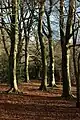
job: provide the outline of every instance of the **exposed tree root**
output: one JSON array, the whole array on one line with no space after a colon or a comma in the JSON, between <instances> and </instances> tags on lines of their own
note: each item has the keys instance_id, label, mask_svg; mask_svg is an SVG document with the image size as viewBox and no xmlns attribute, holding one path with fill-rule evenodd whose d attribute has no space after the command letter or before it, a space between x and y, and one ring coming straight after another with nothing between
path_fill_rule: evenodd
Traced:
<instances>
[{"instance_id":1,"label":"exposed tree root","mask_svg":"<svg viewBox=\"0 0 80 120\"><path fill-rule=\"evenodd\" d=\"M47 87L49 87L54 88L54 87L58 88L58 86L56 84L52 85L49 84Z\"/></svg>"},{"instance_id":2,"label":"exposed tree root","mask_svg":"<svg viewBox=\"0 0 80 120\"><path fill-rule=\"evenodd\" d=\"M76 99L76 96L72 95L73 94L67 95L62 94L61 98L62 96L62 99L68 100L71 99Z\"/></svg>"},{"instance_id":3,"label":"exposed tree root","mask_svg":"<svg viewBox=\"0 0 80 120\"><path fill-rule=\"evenodd\" d=\"M76 102L76 107L79 108L80 108L80 102Z\"/></svg>"},{"instance_id":4,"label":"exposed tree root","mask_svg":"<svg viewBox=\"0 0 80 120\"><path fill-rule=\"evenodd\" d=\"M43 91L47 91L47 87L45 86L41 86L40 85L39 90Z\"/></svg>"},{"instance_id":5,"label":"exposed tree root","mask_svg":"<svg viewBox=\"0 0 80 120\"><path fill-rule=\"evenodd\" d=\"M18 88L16 91L16 89L12 87L10 88L6 91L1 92L4 93L10 93L19 94L23 94L23 92L21 92Z\"/></svg>"}]
</instances>

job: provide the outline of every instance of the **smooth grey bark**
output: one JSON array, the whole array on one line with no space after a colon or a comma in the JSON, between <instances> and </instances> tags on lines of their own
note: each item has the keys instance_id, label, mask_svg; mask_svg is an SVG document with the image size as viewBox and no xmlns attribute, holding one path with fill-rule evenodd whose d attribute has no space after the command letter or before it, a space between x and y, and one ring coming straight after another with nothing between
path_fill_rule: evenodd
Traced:
<instances>
[{"instance_id":1,"label":"smooth grey bark","mask_svg":"<svg viewBox=\"0 0 80 120\"><path fill-rule=\"evenodd\" d=\"M42 33L42 20L44 13L44 4L45 0L41 1L40 0L39 7L39 15L38 28L38 34L41 48L41 52L42 62L42 79L41 83L40 90L46 90L47 86L47 65L46 54L44 41L44 37Z\"/></svg>"},{"instance_id":2,"label":"smooth grey bark","mask_svg":"<svg viewBox=\"0 0 80 120\"><path fill-rule=\"evenodd\" d=\"M63 12L64 4L64 0L60 0L60 32L61 40L62 54L62 73L63 87L63 92L62 96L64 97L68 97L71 96L72 92L71 94L71 83L70 76L69 65L69 61L70 51L68 47L67 47L69 44L70 39L70 35L72 31L71 29L72 25L73 16L74 8L74 0L70 0L69 3L69 8L67 21L66 26L66 33L64 33L64 10Z\"/></svg>"},{"instance_id":3,"label":"smooth grey bark","mask_svg":"<svg viewBox=\"0 0 80 120\"><path fill-rule=\"evenodd\" d=\"M77 96L76 105L77 108L80 108L80 54L79 52L78 59L77 61L76 54L76 47L79 46L80 46L79 44L76 44L77 40L78 33L79 29L79 22L78 24L78 28L75 33L75 30L74 32L76 20L75 15L76 15L76 11L75 9L74 15L74 19L73 32L73 45L70 47L73 47L73 61L74 67L74 71L76 82L76 91L77 89L76 96ZM75 2L75 8L76 6L76 0ZM78 63L78 64L77 65L77 63Z\"/></svg>"},{"instance_id":4,"label":"smooth grey bark","mask_svg":"<svg viewBox=\"0 0 80 120\"><path fill-rule=\"evenodd\" d=\"M62 55L62 73L63 87L63 95L66 95L67 97L69 90L68 91L68 86L67 83L68 85L67 74L67 60L66 53L67 55L66 51L67 53L65 42L64 28L64 10L63 12L64 4L64 0L60 0L60 33L61 41ZM65 87L65 85L66 85L66 86Z\"/></svg>"},{"instance_id":5,"label":"smooth grey bark","mask_svg":"<svg viewBox=\"0 0 80 120\"><path fill-rule=\"evenodd\" d=\"M49 68L49 85L47 86L51 87L55 86L55 82L54 69L54 46L53 41L54 43L52 36L52 32L51 28L50 17L52 10L52 0L49 0L49 5L50 3L49 8L48 10L46 6L45 8L45 12L47 19L47 25L48 33L44 30L44 26L43 29L43 31L45 35L48 39L49 43L49 61L50 59Z\"/></svg>"},{"instance_id":6,"label":"smooth grey bark","mask_svg":"<svg viewBox=\"0 0 80 120\"><path fill-rule=\"evenodd\" d=\"M22 10L21 14L23 25L24 32L25 44L25 61L24 72L25 80L23 81L28 82L29 82L29 68L28 70L29 62L29 54L28 47L30 35L31 30L30 32L32 26L34 13L34 8L30 8L32 9L28 8L28 11L26 13L27 16L28 12L30 12L30 14L28 18L27 17L27 22L26 20L23 15L24 15L23 4L23 0L21 3L21 12ZM33 3L29 1L31 6L33 7L34 1L33 2ZM26 0L26 2L27 2L27 1ZM29 7L30 7L30 6L29 5ZM27 26L27 27L26 28L26 26Z\"/></svg>"},{"instance_id":7,"label":"smooth grey bark","mask_svg":"<svg viewBox=\"0 0 80 120\"><path fill-rule=\"evenodd\" d=\"M24 33L25 43L25 59L24 72L25 79L24 82L29 82L29 76L28 65L29 61L28 63L29 58L28 49L29 38L29 34L27 36L27 31L29 33L29 31L25 30L29 28L26 28L26 25L25 20L23 16L24 15L23 6L23 1L21 1L21 16L23 24Z\"/></svg>"},{"instance_id":8,"label":"smooth grey bark","mask_svg":"<svg viewBox=\"0 0 80 120\"><path fill-rule=\"evenodd\" d=\"M10 35L11 39L11 45L9 59L9 79L11 87L8 91L8 92L11 91L15 91L13 92L17 91L18 93L18 88L16 75L16 71L17 63L16 64L17 56L16 58L17 54L18 48L17 50L18 44L18 0L14 1L15 0L12 0L12 11L11 26L11 37Z\"/></svg>"},{"instance_id":9,"label":"smooth grey bark","mask_svg":"<svg viewBox=\"0 0 80 120\"><path fill-rule=\"evenodd\" d=\"M55 86L55 82L54 69L54 46L52 38L52 34L50 22L50 16L47 14L46 13L47 19L48 29L49 35L48 33L49 46L49 54L50 62L49 69L50 73L49 71L50 77L49 86L51 87Z\"/></svg>"},{"instance_id":10,"label":"smooth grey bark","mask_svg":"<svg viewBox=\"0 0 80 120\"><path fill-rule=\"evenodd\" d=\"M25 78L25 82L29 82L29 73L28 69L29 63L29 57L28 48L28 44L27 43L28 39L25 39L25 65L24 72Z\"/></svg>"},{"instance_id":11,"label":"smooth grey bark","mask_svg":"<svg viewBox=\"0 0 80 120\"><path fill-rule=\"evenodd\" d=\"M79 52L78 61L78 74L77 87L77 101L76 105L79 109L80 107L80 54Z\"/></svg>"}]
</instances>

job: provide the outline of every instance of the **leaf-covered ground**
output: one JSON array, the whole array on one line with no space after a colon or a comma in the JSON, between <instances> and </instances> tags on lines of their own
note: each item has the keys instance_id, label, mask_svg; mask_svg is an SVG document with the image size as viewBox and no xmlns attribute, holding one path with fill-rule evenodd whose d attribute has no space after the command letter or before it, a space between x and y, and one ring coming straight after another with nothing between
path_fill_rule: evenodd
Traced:
<instances>
[{"instance_id":1,"label":"leaf-covered ground","mask_svg":"<svg viewBox=\"0 0 80 120\"><path fill-rule=\"evenodd\" d=\"M58 86L58 88L53 88L55 89L46 92L40 91L38 89L40 84L36 81L35 82L25 83L19 85L20 90L24 93L19 95L15 94L0 94L0 120L80 120L80 109L76 108L76 100L65 100L60 97L62 92L62 90L61 86ZM8 89L8 86L6 85L0 85L0 91L4 91ZM72 90L75 95L75 89L73 86Z\"/></svg>"}]
</instances>

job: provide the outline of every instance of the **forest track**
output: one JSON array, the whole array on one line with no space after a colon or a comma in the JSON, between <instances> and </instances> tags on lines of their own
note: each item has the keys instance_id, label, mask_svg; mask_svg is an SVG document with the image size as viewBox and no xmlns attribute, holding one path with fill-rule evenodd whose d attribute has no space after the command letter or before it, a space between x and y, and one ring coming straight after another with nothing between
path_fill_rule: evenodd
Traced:
<instances>
[{"instance_id":1,"label":"forest track","mask_svg":"<svg viewBox=\"0 0 80 120\"><path fill-rule=\"evenodd\" d=\"M37 90L40 84L36 84L31 82L31 83L26 84L22 84L18 87L23 91L23 94L18 94L20 95L14 94L0 94L0 120L80 120L80 109L76 108L76 101L75 99L69 100L64 100L60 97L61 95L62 89L57 90L59 89L57 88L50 92L50 91L45 92ZM4 90L8 89L8 86L6 85L0 85L0 90L4 91ZM73 91L75 92L75 88Z\"/></svg>"}]
</instances>

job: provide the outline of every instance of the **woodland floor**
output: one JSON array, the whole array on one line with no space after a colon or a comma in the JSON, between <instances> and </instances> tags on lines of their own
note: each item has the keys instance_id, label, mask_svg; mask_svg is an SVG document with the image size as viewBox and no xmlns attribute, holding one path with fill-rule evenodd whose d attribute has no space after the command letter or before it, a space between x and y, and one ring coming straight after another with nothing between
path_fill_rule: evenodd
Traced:
<instances>
[{"instance_id":1,"label":"woodland floor","mask_svg":"<svg viewBox=\"0 0 80 120\"><path fill-rule=\"evenodd\" d=\"M6 94L0 93L0 120L80 120L80 109L76 108L76 100L74 99L69 100L65 100L60 97L62 92L62 90L61 85L60 85L52 90L46 91L48 92L39 91L38 89L40 85L41 84L37 81L33 81L29 83L23 83L19 85L20 90L24 93L22 94ZM0 87L0 91L4 91L8 89L9 88L8 85L4 84L1 84ZM75 94L76 89L74 88L76 87L72 87L73 94Z\"/></svg>"}]
</instances>

